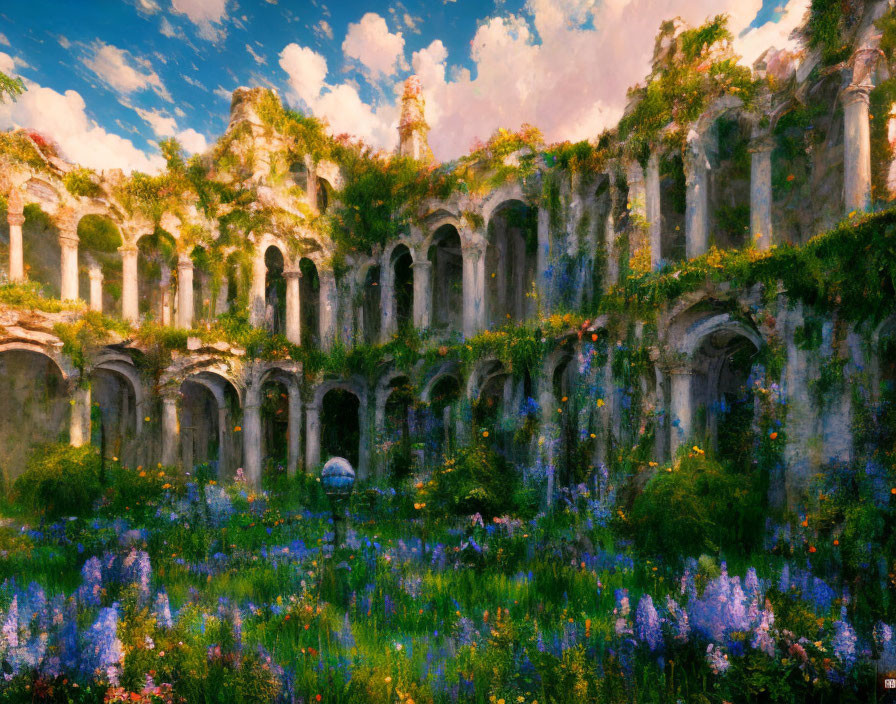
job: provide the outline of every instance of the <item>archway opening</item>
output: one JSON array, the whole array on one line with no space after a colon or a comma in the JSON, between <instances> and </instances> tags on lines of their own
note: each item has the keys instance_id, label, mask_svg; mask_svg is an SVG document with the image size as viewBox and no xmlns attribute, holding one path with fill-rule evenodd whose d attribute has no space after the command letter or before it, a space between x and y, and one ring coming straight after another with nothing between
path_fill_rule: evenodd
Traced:
<instances>
[{"instance_id":1,"label":"archway opening","mask_svg":"<svg viewBox=\"0 0 896 704\"><path fill-rule=\"evenodd\" d=\"M679 151L672 154L664 154L660 162L660 190L661 230L662 236L660 257L665 262L678 262L686 259L686 240L685 223L686 201L686 185L683 160Z\"/></svg>"},{"instance_id":2,"label":"archway opening","mask_svg":"<svg viewBox=\"0 0 896 704\"><path fill-rule=\"evenodd\" d=\"M327 211L332 200L332 194L333 190L331 184L325 179L318 176L317 180L316 199L317 210L321 214L325 214Z\"/></svg>"},{"instance_id":3,"label":"archway opening","mask_svg":"<svg viewBox=\"0 0 896 704\"><path fill-rule=\"evenodd\" d=\"M65 441L67 437L67 425L70 407L68 401L66 383L59 368L53 360L41 353L27 350L7 350L0 352L0 388L4 389L0 403L0 435L5 441L0 444L0 471L7 482L14 480L21 473L34 446L49 441Z\"/></svg>"},{"instance_id":4,"label":"archway opening","mask_svg":"<svg viewBox=\"0 0 896 704\"><path fill-rule=\"evenodd\" d=\"M535 281L537 242L537 209L515 199L500 205L488 222L486 260L485 264L487 308L489 325L493 327L503 325L510 321L523 321L535 311L535 301L528 294L532 292Z\"/></svg>"},{"instance_id":5,"label":"archway opening","mask_svg":"<svg viewBox=\"0 0 896 704\"><path fill-rule=\"evenodd\" d=\"M707 150L710 163L708 197L710 216L710 230L712 242L721 249L743 248L750 243L750 182L751 178L750 127L732 116L724 115L714 122L707 140L713 149Z\"/></svg>"},{"instance_id":6,"label":"archway opening","mask_svg":"<svg viewBox=\"0 0 896 704\"><path fill-rule=\"evenodd\" d=\"M260 408L262 427L262 454L264 466L269 467L286 468L288 453L289 407L289 393L286 384L276 379L267 379L262 387Z\"/></svg>"},{"instance_id":7,"label":"archway opening","mask_svg":"<svg viewBox=\"0 0 896 704\"><path fill-rule=\"evenodd\" d=\"M737 330L723 329L709 334L702 340L693 357L692 402L696 413L693 429L706 445L714 449L720 459L729 461L738 468L745 469L751 466L753 454L753 439L755 430L754 415L755 411L753 390L748 381L754 367L758 362L758 351L752 341Z\"/></svg>"},{"instance_id":8,"label":"archway opening","mask_svg":"<svg viewBox=\"0 0 896 704\"><path fill-rule=\"evenodd\" d=\"M278 247L270 246L265 253L265 265L266 269L265 284L265 301L264 324L267 330L276 334L281 334L285 332L286 310L286 282L283 274L285 262L282 254Z\"/></svg>"},{"instance_id":9,"label":"archway opening","mask_svg":"<svg viewBox=\"0 0 896 704\"><path fill-rule=\"evenodd\" d=\"M128 465L132 463L135 451L134 444L137 420L136 396L130 380L121 373L114 370L100 367L95 369L91 376L91 395L93 403L98 407L99 422L92 425L92 443L100 448L105 459L117 458L123 464Z\"/></svg>"},{"instance_id":10,"label":"archway opening","mask_svg":"<svg viewBox=\"0 0 896 704\"><path fill-rule=\"evenodd\" d=\"M462 330L463 318L463 264L461 242L457 229L451 223L440 227L434 234L427 258L432 264L432 327L437 330L451 332L458 332Z\"/></svg>"},{"instance_id":11,"label":"archway opening","mask_svg":"<svg viewBox=\"0 0 896 704\"><path fill-rule=\"evenodd\" d=\"M398 481L410 475L414 469L414 458L412 450L412 410L415 398L414 390L407 377L399 377L391 382L386 392L384 439L388 444L387 457L388 475L394 480Z\"/></svg>"},{"instance_id":12,"label":"archway opening","mask_svg":"<svg viewBox=\"0 0 896 704\"><path fill-rule=\"evenodd\" d=\"M576 393L576 383L578 379L577 367L571 354L562 358L554 369L552 376L552 391L555 408L550 410L554 417L558 433L556 459L558 481L562 485L578 484L586 480L591 466L591 458L593 454L593 442L580 437L578 424L579 414L579 400Z\"/></svg>"},{"instance_id":13,"label":"archway opening","mask_svg":"<svg viewBox=\"0 0 896 704\"><path fill-rule=\"evenodd\" d=\"M322 459L325 463L330 457L339 456L345 458L357 469L359 465L360 451L360 399L353 393L344 389L332 389L326 393L322 401L321 418L321 441Z\"/></svg>"},{"instance_id":14,"label":"archway opening","mask_svg":"<svg viewBox=\"0 0 896 704\"><path fill-rule=\"evenodd\" d=\"M306 258L301 258L299 266L301 275L300 284L301 330L302 345L308 347L320 347L320 340L319 324L320 318L320 283L317 268L312 260Z\"/></svg>"},{"instance_id":15,"label":"archway opening","mask_svg":"<svg viewBox=\"0 0 896 704\"><path fill-rule=\"evenodd\" d=\"M361 310L363 334L363 340L365 344L372 345L379 343L381 330L381 299L380 266L370 266L366 273L362 287L362 295Z\"/></svg>"},{"instance_id":16,"label":"archway opening","mask_svg":"<svg viewBox=\"0 0 896 704\"><path fill-rule=\"evenodd\" d=\"M82 217L78 223L79 252L84 254L80 259L82 264L79 268L79 291L90 292L89 272L92 265L98 267L103 274L102 293L102 307L105 312L118 309L122 290L122 262L118 249L123 243L119 229L111 219L103 215L89 214ZM89 299L89 295L81 295Z\"/></svg>"},{"instance_id":17,"label":"archway opening","mask_svg":"<svg viewBox=\"0 0 896 704\"><path fill-rule=\"evenodd\" d=\"M393 268L396 324L399 330L410 327L413 321L413 306L414 300L412 258L410 251L405 245L397 245L391 255L391 264Z\"/></svg>"},{"instance_id":18,"label":"archway opening","mask_svg":"<svg viewBox=\"0 0 896 704\"><path fill-rule=\"evenodd\" d=\"M456 447L457 438L458 406L461 393L461 387L458 378L451 374L445 374L434 383L430 392L429 411L431 419L431 427L426 434L427 442L436 458L449 453Z\"/></svg>"},{"instance_id":19,"label":"archway opening","mask_svg":"<svg viewBox=\"0 0 896 704\"><path fill-rule=\"evenodd\" d=\"M173 237L159 226L152 233L138 239L138 308L141 315L147 318L161 322L165 320L167 315L170 320L173 297L171 272L176 265L176 243Z\"/></svg>"},{"instance_id":20,"label":"archway opening","mask_svg":"<svg viewBox=\"0 0 896 704\"><path fill-rule=\"evenodd\" d=\"M581 293L577 300L584 302L595 308L599 302L604 289L608 287L611 264L609 260L609 253L613 250L614 243L608 239L614 235L608 231L607 227L612 205L610 181L608 177L604 175L599 180L594 197L593 216L594 220L589 238L592 242L584 243L590 245L590 249L593 253L590 258L590 277L584 278Z\"/></svg>"},{"instance_id":21,"label":"archway opening","mask_svg":"<svg viewBox=\"0 0 896 704\"><path fill-rule=\"evenodd\" d=\"M506 402L509 375L498 361L488 365L481 376L480 390L472 405L472 416L474 431L488 446L506 456L510 448L514 429L509 427L506 411Z\"/></svg>"},{"instance_id":22,"label":"archway opening","mask_svg":"<svg viewBox=\"0 0 896 704\"><path fill-rule=\"evenodd\" d=\"M216 470L219 457L220 443L219 406L213 393L206 385L196 380L188 379L181 386L182 401L181 405L180 430L182 449L182 462L184 467L191 471L198 465L208 464Z\"/></svg>"},{"instance_id":23,"label":"archway opening","mask_svg":"<svg viewBox=\"0 0 896 704\"><path fill-rule=\"evenodd\" d=\"M59 230L51 217L37 204L30 203L24 206L25 221L23 227L23 253L26 279L40 283L48 294L58 298L61 294L61 248L59 242Z\"/></svg>"}]
</instances>

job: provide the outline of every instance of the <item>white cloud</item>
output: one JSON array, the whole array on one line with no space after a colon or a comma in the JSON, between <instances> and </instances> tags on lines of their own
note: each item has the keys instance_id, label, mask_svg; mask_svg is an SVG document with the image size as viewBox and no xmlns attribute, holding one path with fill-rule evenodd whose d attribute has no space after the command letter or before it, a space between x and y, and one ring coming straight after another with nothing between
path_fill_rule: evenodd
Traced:
<instances>
[{"instance_id":1,"label":"white cloud","mask_svg":"<svg viewBox=\"0 0 896 704\"><path fill-rule=\"evenodd\" d=\"M247 43L245 47L247 51L252 57L256 63L261 64L265 64L267 60L265 57L257 53L251 45Z\"/></svg>"},{"instance_id":2,"label":"white cloud","mask_svg":"<svg viewBox=\"0 0 896 704\"><path fill-rule=\"evenodd\" d=\"M172 24L167 17L163 17L160 24L160 33L164 36L170 38L176 38L185 39L186 37L183 31Z\"/></svg>"},{"instance_id":3,"label":"white cloud","mask_svg":"<svg viewBox=\"0 0 896 704\"><path fill-rule=\"evenodd\" d=\"M58 40L59 45L64 49L69 49L71 46L71 42L63 35L59 35Z\"/></svg>"},{"instance_id":4,"label":"white cloud","mask_svg":"<svg viewBox=\"0 0 896 704\"><path fill-rule=\"evenodd\" d=\"M149 155L134 146L131 141L106 131L87 116L84 101L80 94L73 90L69 90L62 94L32 82L27 82L28 90L14 103L0 104L0 129L24 127L35 130L53 139L58 143L66 158L87 167L99 169L120 168L126 171L139 170L149 172L156 172L164 167L164 159L159 155Z\"/></svg>"},{"instance_id":5,"label":"white cloud","mask_svg":"<svg viewBox=\"0 0 896 704\"><path fill-rule=\"evenodd\" d=\"M207 140L204 135L191 128L178 132L177 139L187 152L192 154L205 152L208 148Z\"/></svg>"},{"instance_id":6,"label":"white cloud","mask_svg":"<svg viewBox=\"0 0 896 704\"><path fill-rule=\"evenodd\" d=\"M177 124L175 119L159 111L134 108L139 117L149 124L156 136L161 137L166 137L175 136L177 129Z\"/></svg>"},{"instance_id":7,"label":"white cloud","mask_svg":"<svg viewBox=\"0 0 896 704\"><path fill-rule=\"evenodd\" d=\"M473 70L451 64L445 44L440 39L413 53L411 64L423 83L430 142L438 159L451 160L467 152L476 139L486 139L499 127L516 129L526 122L539 126L548 141L591 139L618 122L625 107L627 89L649 74L656 33L664 20L677 15L693 27L720 13L727 13L736 51L748 67L768 47L796 49L791 33L801 22L811 0L788 0L778 21L748 30L762 5L762 0L528 0L528 15L500 14L480 24L469 46ZM397 103L367 104L361 99L357 87L347 82L329 86L327 61L313 50L290 43L280 55L280 65L288 75L290 87L300 101L316 115L328 119L333 132L348 132L369 140L375 146L389 148L396 143ZM404 41L400 34L389 34L384 18L369 12L359 23L350 25L342 48L346 56L361 63L371 83L380 82L400 94L395 68L403 62Z\"/></svg>"},{"instance_id":8,"label":"white cloud","mask_svg":"<svg viewBox=\"0 0 896 704\"><path fill-rule=\"evenodd\" d=\"M8 39L5 34L1 33L0 34L0 45L8 46L12 46L11 45Z\"/></svg>"},{"instance_id":9,"label":"white cloud","mask_svg":"<svg viewBox=\"0 0 896 704\"><path fill-rule=\"evenodd\" d=\"M200 37L212 41L222 40L226 33L221 25L227 18L227 7L230 0L171 0L172 10L176 13L186 15L190 21L197 25Z\"/></svg>"},{"instance_id":10,"label":"white cloud","mask_svg":"<svg viewBox=\"0 0 896 704\"><path fill-rule=\"evenodd\" d=\"M367 12L358 23L351 23L342 46L343 52L347 58L358 60L375 78L394 75L397 69L404 66L404 39L401 32L391 34L384 18L376 13Z\"/></svg>"},{"instance_id":11,"label":"white cloud","mask_svg":"<svg viewBox=\"0 0 896 704\"><path fill-rule=\"evenodd\" d=\"M12 56L3 52L0 52L0 72L4 73L8 75L13 73L15 69L15 61Z\"/></svg>"},{"instance_id":12,"label":"white cloud","mask_svg":"<svg viewBox=\"0 0 896 704\"><path fill-rule=\"evenodd\" d=\"M314 31L317 36L326 38L332 40L334 36L332 28L330 24L326 20L322 19L314 26Z\"/></svg>"},{"instance_id":13,"label":"white cloud","mask_svg":"<svg viewBox=\"0 0 896 704\"><path fill-rule=\"evenodd\" d=\"M82 62L100 78L106 84L119 93L126 95L151 88L157 95L168 102L172 101L171 97L157 73L150 68L148 62L134 59L135 63L142 66L146 71L141 71L130 64L129 53L112 45L97 42L94 46L94 54L87 58L82 58Z\"/></svg>"},{"instance_id":14,"label":"white cloud","mask_svg":"<svg viewBox=\"0 0 896 704\"><path fill-rule=\"evenodd\" d=\"M292 42L284 48L280 55L279 64L289 76L289 84L299 98L307 105L311 106L321 93L328 70L325 58L321 55L306 47L302 47Z\"/></svg>"}]
</instances>

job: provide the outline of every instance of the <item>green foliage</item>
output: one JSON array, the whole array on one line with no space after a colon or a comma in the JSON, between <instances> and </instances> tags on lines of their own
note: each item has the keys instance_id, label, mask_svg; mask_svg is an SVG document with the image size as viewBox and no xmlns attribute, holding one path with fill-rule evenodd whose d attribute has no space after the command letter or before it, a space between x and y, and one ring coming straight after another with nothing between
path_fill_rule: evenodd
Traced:
<instances>
[{"instance_id":1,"label":"green foliage","mask_svg":"<svg viewBox=\"0 0 896 704\"><path fill-rule=\"evenodd\" d=\"M34 281L0 284L0 303L27 310L37 310L50 313L56 313L64 311L85 309L84 303L79 301L64 301L46 296L42 285Z\"/></svg>"},{"instance_id":2,"label":"green foliage","mask_svg":"<svg viewBox=\"0 0 896 704\"><path fill-rule=\"evenodd\" d=\"M0 131L0 154L15 162L24 164L40 172L47 171L47 162L35 145L25 132L19 130L4 132Z\"/></svg>"},{"instance_id":3,"label":"green foliage","mask_svg":"<svg viewBox=\"0 0 896 704\"><path fill-rule=\"evenodd\" d=\"M0 103L5 102L7 98L15 102L16 98L22 94L26 89L23 81L19 78L12 77L0 71Z\"/></svg>"},{"instance_id":4,"label":"green foliage","mask_svg":"<svg viewBox=\"0 0 896 704\"><path fill-rule=\"evenodd\" d=\"M511 464L479 438L464 448L460 448L455 455L446 459L441 469L435 471L432 481L431 496L434 504L456 515L469 515L479 512L485 520L514 511L513 499L515 488L519 480L518 474Z\"/></svg>"},{"instance_id":5,"label":"green foliage","mask_svg":"<svg viewBox=\"0 0 896 704\"><path fill-rule=\"evenodd\" d=\"M804 37L807 47L821 51L823 63L830 65L846 60L849 56L850 46L846 33L858 18L861 12L861 4L855 0L812 0L810 7L808 20L803 30Z\"/></svg>"},{"instance_id":6,"label":"green foliage","mask_svg":"<svg viewBox=\"0 0 896 704\"><path fill-rule=\"evenodd\" d=\"M87 197L97 197L102 194L102 189L96 181L96 173L94 170L82 167L78 167L73 169L64 175L63 180L65 186L69 193L76 196Z\"/></svg>"},{"instance_id":7,"label":"green foliage","mask_svg":"<svg viewBox=\"0 0 896 704\"><path fill-rule=\"evenodd\" d=\"M80 241L80 246L89 251L108 253L115 253L123 243L122 238L117 226L108 218L97 215L86 215L79 220L77 233Z\"/></svg>"},{"instance_id":8,"label":"green foliage","mask_svg":"<svg viewBox=\"0 0 896 704\"><path fill-rule=\"evenodd\" d=\"M649 554L660 554L669 559L708 552L715 553L721 550L735 550L747 552L759 543L764 519L761 497L757 496L751 479L748 475L732 471L700 452L691 451L682 456L675 466L659 469L635 501L629 518L629 528L639 547Z\"/></svg>"},{"instance_id":9,"label":"green foliage","mask_svg":"<svg viewBox=\"0 0 896 704\"><path fill-rule=\"evenodd\" d=\"M736 95L748 106L755 95L758 83L753 80L749 68L739 65L735 58L724 58L709 64L704 49L731 38L726 16L718 16L699 27L684 31L679 37L680 51L673 50L666 63L656 68L653 79L645 86L637 86L630 91L630 98L636 100L634 108L620 120L618 128L620 140L626 140L629 154L644 160L650 145L658 141L662 131L664 140L675 146L682 146L689 127L706 109L715 97L722 95ZM672 131L665 131L669 124L673 124Z\"/></svg>"},{"instance_id":10,"label":"green foliage","mask_svg":"<svg viewBox=\"0 0 896 704\"><path fill-rule=\"evenodd\" d=\"M127 334L131 331L128 323L122 321L109 318L96 311L85 311L79 319L69 323L57 323L54 327L54 332L63 343L62 351L69 357L77 368L83 371L89 364L91 357L101 346L108 344L110 333Z\"/></svg>"},{"instance_id":11,"label":"green foliage","mask_svg":"<svg viewBox=\"0 0 896 704\"><path fill-rule=\"evenodd\" d=\"M15 482L14 490L21 502L33 512L54 519L64 516L89 514L102 491L102 463L96 449L90 446L76 448L63 443L42 446L29 458L25 471Z\"/></svg>"}]
</instances>

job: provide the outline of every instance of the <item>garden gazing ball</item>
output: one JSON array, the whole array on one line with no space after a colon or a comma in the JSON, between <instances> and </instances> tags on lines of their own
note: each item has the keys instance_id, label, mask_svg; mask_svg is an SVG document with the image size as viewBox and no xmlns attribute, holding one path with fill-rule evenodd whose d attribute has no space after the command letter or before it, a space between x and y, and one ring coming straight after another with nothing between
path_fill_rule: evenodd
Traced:
<instances>
[{"instance_id":1,"label":"garden gazing ball","mask_svg":"<svg viewBox=\"0 0 896 704\"><path fill-rule=\"evenodd\" d=\"M355 473L351 465L346 459L339 457L333 457L327 461L322 470L321 475L321 483L323 484L325 491L328 495L346 495L351 493L353 485L355 481Z\"/></svg>"}]
</instances>

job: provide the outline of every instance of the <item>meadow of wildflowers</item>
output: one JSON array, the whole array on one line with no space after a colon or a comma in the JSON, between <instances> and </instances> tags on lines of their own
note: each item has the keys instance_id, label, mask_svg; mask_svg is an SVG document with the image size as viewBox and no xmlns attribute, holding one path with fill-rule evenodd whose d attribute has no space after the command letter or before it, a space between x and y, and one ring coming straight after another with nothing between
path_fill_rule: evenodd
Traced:
<instances>
[{"instance_id":1,"label":"meadow of wildflowers","mask_svg":"<svg viewBox=\"0 0 896 704\"><path fill-rule=\"evenodd\" d=\"M695 555L676 560L647 555L621 529L615 488L604 471L593 482L563 491L558 508L531 516L447 516L431 501L419 501L423 482L360 490L352 500L346 545L334 549L331 513L314 476L281 481L265 492L251 493L243 483L222 487L202 473L176 475L162 468L143 475L144 499L122 507L113 484L95 508L84 515L51 521L14 510L2 532L0 607L0 701L107 702L476 702L529 704L556 702L874 701L881 675L896 664L896 644L887 607L856 599L854 586L817 561L809 517L792 527L767 523L762 544L749 554Z\"/></svg>"}]
</instances>

